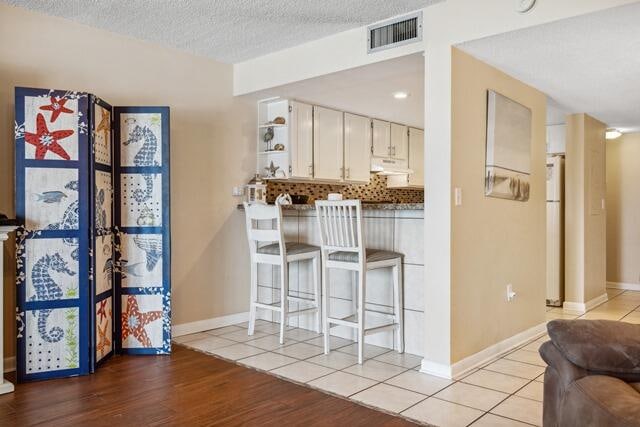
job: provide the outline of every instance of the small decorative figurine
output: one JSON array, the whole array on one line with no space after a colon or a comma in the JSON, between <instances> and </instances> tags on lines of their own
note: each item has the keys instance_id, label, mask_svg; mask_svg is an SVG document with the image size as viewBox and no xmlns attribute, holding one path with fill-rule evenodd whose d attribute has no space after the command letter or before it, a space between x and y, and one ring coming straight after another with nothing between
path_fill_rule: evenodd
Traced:
<instances>
[{"instance_id":1,"label":"small decorative figurine","mask_svg":"<svg viewBox=\"0 0 640 427\"><path fill-rule=\"evenodd\" d=\"M263 137L263 140L267 146L266 151L272 151L271 144L272 139L273 141L274 135L274 131L272 127L268 127Z\"/></svg>"},{"instance_id":2,"label":"small decorative figurine","mask_svg":"<svg viewBox=\"0 0 640 427\"><path fill-rule=\"evenodd\" d=\"M267 167L263 168L267 171L267 178L272 178L276 176L276 173L279 168L280 170L280 167L274 165L273 161L271 161L269 167Z\"/></svg>"}]
</instances>

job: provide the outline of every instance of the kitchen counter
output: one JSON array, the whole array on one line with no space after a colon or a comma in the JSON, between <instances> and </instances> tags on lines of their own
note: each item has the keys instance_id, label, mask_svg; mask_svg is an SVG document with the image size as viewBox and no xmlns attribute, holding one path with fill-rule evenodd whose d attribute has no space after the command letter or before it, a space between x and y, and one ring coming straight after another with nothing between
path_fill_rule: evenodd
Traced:
<instances>
[{"instance_id":1,"label":"kitchen counter","mask_svg":"<svg viewBox=\"0 0 640 427\"><path fill-rule=\"evenodd\" d=\"M393 211L398 210L424 210L424 203L362 203L362 210L391 210ZM293 204L291 205L284 205L281 207L285 210L294 210L298 211L315 210L315 204ZM243 205L239 204L237 209L244 209Z\"/></svg>"}]
</instances>

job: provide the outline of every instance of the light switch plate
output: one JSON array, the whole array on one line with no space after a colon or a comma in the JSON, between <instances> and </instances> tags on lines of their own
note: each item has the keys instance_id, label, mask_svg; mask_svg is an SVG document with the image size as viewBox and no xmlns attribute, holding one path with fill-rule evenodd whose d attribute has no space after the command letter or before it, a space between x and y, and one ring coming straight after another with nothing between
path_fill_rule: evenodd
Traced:
<instances>
[{"instance_id":1,"label":"light switch plate","mask_svg":"<svg viewBox=\"0 0 640 427\"><path fill-rule=\"evenodd\" d=\"M458 187L457 186L454 190L454 200L455 206L461 206L462 204L462 189Z\"/></svg>"}]
</instances>

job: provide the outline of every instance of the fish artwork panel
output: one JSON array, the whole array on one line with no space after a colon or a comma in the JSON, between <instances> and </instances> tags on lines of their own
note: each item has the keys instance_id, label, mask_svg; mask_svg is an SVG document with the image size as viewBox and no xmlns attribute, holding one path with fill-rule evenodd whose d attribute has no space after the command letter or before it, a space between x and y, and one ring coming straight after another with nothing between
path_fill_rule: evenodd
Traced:
<instances>
[{"instance_id":1,"label":"fish artwork panel","mask_svg":"<svg viewBox=\"0 0 640 427\"><path fill-rule=\"evenodd\" d=\"M121 248L122 252L120 262L122 274L122 287L161 287L163 282L163 265L162 261L163 249L162 234L129 234L123 233L121 239Z\"/></svg>"},{"instance_id":2,"label":"fish artwork panel","mask_svg":"<svg viewBox=\"0 0 640 427\"><path fill-rule=\"evenodd\" d=\"M69 168L25 168L25 225L27 229L34 230L58 229L71 230L78 230L78 170Z\"/></svg>"},{"instance_id":3,"label":"fish artwork panel","mask_svg":"<svg viewBox=\"0 0 640 427\"><path fill-rule=\"evenodd\" d=\"M112 234L108 234L95 237L95 247L94 251L95 257L95 267L94 274L96 285L96 296L112 289L113 285L113 275L114 271L113 266L113 247Z\"/></svg>"},{"instance_id":4,"label":"fish artwork panel","mask_svg":"<svg viewBox=\"0 0 640 427\"><path fill-rule=\"evenodd\" d=\"M78 98L39 96L27 96L24 100L25 159L64 160L78 160L79 124L80 117L78 111Z\"/></svg>"}]
</instances>

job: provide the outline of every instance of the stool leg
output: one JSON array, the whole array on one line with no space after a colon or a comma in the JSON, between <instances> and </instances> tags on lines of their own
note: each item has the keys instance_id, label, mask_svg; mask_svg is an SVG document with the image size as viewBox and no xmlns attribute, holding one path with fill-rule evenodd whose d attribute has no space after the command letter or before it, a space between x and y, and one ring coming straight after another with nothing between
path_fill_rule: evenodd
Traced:
<instances>
[{"instance_id":1,"label":"stool leg","mask_svg":"<svg viewBox=\"0 0 640 427\"><path fill-rule=\"evenodd\" d=\"M284 333L287 322L288 306L288 266L285 260L281 267L281 294L280 317L280 338L279 340L280 344L284 344Z\"/></svg>"},{"instance_id":2,"label":"stool leg","mask_svg":"<svg viewBox=\"0 0 640 427\"><path fill-rule=\"evenodd\" d=\"M312 260L313 275L314 291L314 302L316 309L315 315L316 325L316 332L320 333L322 329L321 295L320 274L320 257L318 253Z\"/></svg>"},{"instance_id":3,"label":"stool leg","mask_svg":"<svg viewBox=\"0 0 640 427\"><path fill-rule=\"evenodd\" d=\"M255 323L256 319L256 308L255 304L257 301L257 294L258 290L257 281L257 263L251 261L250 264L251 273L250 294L250 310L248 332L249 337L254 334Z\"/></svg>"},{"instance_id":4,"label":"stool leg","mask_svg":"<svg viewBox=\"0 0 640 427\"><path fill-rule=\"evenodd\" d=\"M403 299L403 285L402 262L399 258L395 265L393 268L394 294L394 306L395 322L399 325L395 328L396 334L396 348L399 353L404 353L404 346Z\"/></svg>"},{"instance_id":5,"label":"stool leg","mask_svg":"<svg viewBox=\"0 0 640 427\"><path fill-rule=\"evenodd\" d=\"M327 285L329 277L329 269L325 267L326 265L326 257L323 256L322 261L322 272L321 276L322 290L322 308L324 340L324 354L329 354L330 350L330 324L328 320L330 313L330 302L329 288Z\"/></svg>"},{"instance_id":6,"label":"stool leg","mask_svg":"<svg viewBox=\"0 0 640 427\"><path fill-rule=\"evenodd\" d=\"M364 335L365 323L365 311L366 291L365 293L366 285L366 269L362 268L359 272L358 277L358 312L357 310L358 324L357 332L358 338L358 363L363 364L364 355L365 333Z\"/></svg>"}]
</instances>

